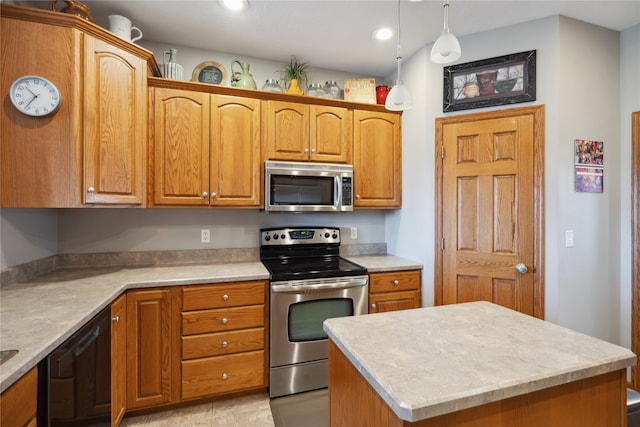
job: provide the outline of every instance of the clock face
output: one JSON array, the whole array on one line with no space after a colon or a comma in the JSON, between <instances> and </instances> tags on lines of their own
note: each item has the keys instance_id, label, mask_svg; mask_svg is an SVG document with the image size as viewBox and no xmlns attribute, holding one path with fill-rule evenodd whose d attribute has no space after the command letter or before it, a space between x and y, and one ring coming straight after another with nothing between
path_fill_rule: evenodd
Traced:
<instances>
[{"instance_id":1,"label":"clock face","mask_svg":"<svg viewBox=\"0 0 640 427\"><path fill-rule=\"evenodd\" d=\"M31 75L33 76L24 76L17 79L11 86L9 96L12 103L17 110L26 115L37 117L44 116L54 113L60 107L61 99L60 92L54 84L45 78Z\"/></svg>"}]
</instances>

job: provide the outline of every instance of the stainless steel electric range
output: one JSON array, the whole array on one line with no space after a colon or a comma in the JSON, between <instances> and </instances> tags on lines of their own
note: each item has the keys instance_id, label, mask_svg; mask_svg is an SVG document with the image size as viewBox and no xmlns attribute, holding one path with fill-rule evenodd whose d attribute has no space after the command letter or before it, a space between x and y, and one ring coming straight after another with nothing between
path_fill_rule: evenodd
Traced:
<instances>
[{"instance_id":1,"label":"stainless steel electric range","mask_svg":"<svg viewBox=\"0 0 640 427\"><path fill-rule=\"evenodd\" d=\"M367 314L368 276L365 268L340 256L340 229L333 227L286 227L262 229L260 233L260 258L270 273L270 368L269 393L271 398L328 387L328 338L323 329L323 321L329 318Z\"/></svg>"}]
</instances>

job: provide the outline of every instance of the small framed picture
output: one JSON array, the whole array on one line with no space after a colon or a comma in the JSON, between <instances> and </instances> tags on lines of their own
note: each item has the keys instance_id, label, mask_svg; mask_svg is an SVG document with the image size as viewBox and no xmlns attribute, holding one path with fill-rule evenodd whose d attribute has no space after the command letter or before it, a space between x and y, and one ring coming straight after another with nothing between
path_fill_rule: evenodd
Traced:
<instances>
[{"instance_id":1,"label":"small framed picture","mask_svg":"<svg viewBox=\"0 0 640 427\"><path fill-rule=\"evenodd\" d=\"M532 50L503 56L450 66L444 68L444 79L443 112L478 108L501 105L535 101L536 97L536 51Z\"/></svg>"},{"instance_id":2,"label":"small framed picture","mask_svg":"<svg viewBox=\"0 0 640 427\"><path fill-rule=\"evenodd\" d=\"M214 61L205 61L196 66L192 74L192 81L196 82L220 85L224 85L226 80L226 75L227 73L225 67L219 63Z\"/></svg>"}]
</instances>

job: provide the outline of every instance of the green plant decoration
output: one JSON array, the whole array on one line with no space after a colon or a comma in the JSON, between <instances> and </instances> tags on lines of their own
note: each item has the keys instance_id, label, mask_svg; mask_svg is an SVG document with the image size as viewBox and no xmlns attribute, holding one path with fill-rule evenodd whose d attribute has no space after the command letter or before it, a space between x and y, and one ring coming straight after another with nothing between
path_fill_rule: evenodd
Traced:
<instances>
[{"instance_id":1,"label":"green plant decoration","mask_svg":"<svg viewBox=\"0 0 640 427\"><path fill-rule=\"evenodd\" d=\"M300 62L296 56L292 55L289 63L283 66L281 70L281 77L285 82L289 82L293 79L297 79L299 83L302 87L307 87L307 70L309 66L307 62Z\"/></svg>"}]
</instances>

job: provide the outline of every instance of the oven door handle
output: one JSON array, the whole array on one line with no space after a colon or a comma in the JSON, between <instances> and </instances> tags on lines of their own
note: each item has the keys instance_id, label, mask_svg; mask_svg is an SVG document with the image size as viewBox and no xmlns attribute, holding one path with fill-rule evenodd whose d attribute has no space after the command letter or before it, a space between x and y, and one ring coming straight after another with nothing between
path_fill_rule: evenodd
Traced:
<instances>
[{"instance_id":1,"label":"oven door handle","mask_svg":"<svg viewBox=\"0 0 640 427\"><path fill-rule=\"evenodd\" d=\"M271 291L275 293L299 293L304 290L336 290L360 287L366 286L368 283L368 276L358 276L355 277L331 279L290 281L282 282L273 282L271 285Z\"/></svg>"}]
</instances>

